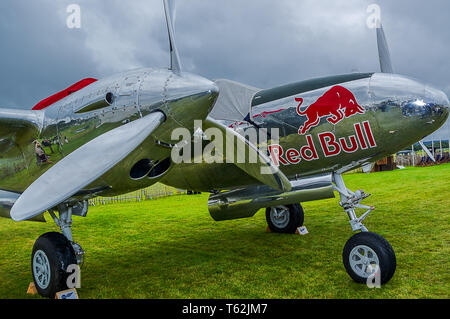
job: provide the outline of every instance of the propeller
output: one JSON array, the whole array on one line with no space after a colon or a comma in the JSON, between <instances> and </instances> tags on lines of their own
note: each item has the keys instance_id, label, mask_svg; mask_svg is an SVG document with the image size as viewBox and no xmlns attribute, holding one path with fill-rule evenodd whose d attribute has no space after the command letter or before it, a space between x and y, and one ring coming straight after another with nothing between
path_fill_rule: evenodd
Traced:
<instances>
[{"instance_id":1,"label":"propeller","mask_svg":"<svg viewBox=\"0 0 450 319\"><path fill-rule=\"evenodd\" d=\"M380 64L380 68L382 73L394 73L391 60L390 52L385 33L383 27L381 23L379 23L377 27L377 39L379 58Z\"/></svg>"},{"instance_id":2,"label":"propeller","mask_svg":"<svg viewBox=\"0 0 450 319\"><path fill-rule=\"evenodd\" d=\"M176 8L175 3L176 0L163 0L166 19L168 31L170 50L171 60L171 65L170 69L176 74L180 74L182 70L180 59L176 45L175 40L174 33L175 11Z\"/></svg>"}]
</instances>

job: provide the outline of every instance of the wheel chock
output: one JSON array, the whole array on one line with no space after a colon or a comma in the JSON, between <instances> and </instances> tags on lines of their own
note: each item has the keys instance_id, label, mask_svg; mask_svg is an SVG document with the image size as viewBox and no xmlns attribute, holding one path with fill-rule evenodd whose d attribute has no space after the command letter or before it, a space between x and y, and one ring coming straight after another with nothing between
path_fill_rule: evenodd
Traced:
<instances>
[{"instance_id":1,"label":"wheel chock","mask_svg":"<svg viewBox=\"0 0 450 319\"><path fill-rule=\"evenodd\" d=\"M29 294L34 295L38 293L36 289L35 284L34 282L31 282L28 287L27 294Z\"/></svg>"}]
</instances>

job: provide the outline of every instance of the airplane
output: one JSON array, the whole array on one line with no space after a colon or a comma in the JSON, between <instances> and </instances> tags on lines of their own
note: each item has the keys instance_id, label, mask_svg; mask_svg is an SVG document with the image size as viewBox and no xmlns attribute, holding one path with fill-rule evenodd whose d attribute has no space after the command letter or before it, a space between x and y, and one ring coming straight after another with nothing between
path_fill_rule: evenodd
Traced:
<instances>
[{"instance_id":1,"label":"airplane","mask_svg":"<svg viewBox=\"0 0 450 319\"><path fill-rule=\"evenodd\" d=\"M38 293L44 297L54 297L56 292L67 289L68 266L82 263L84 252L80 244L73 240L71 228L73 216L86 217L89 208L88 200L97 196L114 196L160 183L179 188L210 193L208 208L213 219L217 221L252 217L261 209L265 209L268 226L273 233L293 234L303 225L304 213L301 203L340 196L339 204L348 216L353 235L344 246L343 261L346 271L355 282L366 283L375 276L384 285L393 277L396 267L395 252L387 240L378 234L368 231L363 222L375 208L360 203L370 195L361 190L352 191L344 184L343 173L359 168L368 173L376 161L416 143L443 125L449 115L449 101L445 93L408 77L394 74L386 38L381 24L376 28L381 72L354 73L317 78L268 89L260 89L228 80L211 80L183 71L174 35L174 1L163 0L170 45L170 68L143 68L114 75L101 80L87 78L40 102L30 110L0 108L0 215L15 221L45 221L43 214L48 212L61 231L43 234L34 243L31 259L32 276ZM196 156L210 149L215 146L214 161ZM174 133L178 128L191 135L182 139ZM238 160L242 152L257 160ZM221 134L227 137L226 141L211 138ZM365 211L358 217L357 208Z\"/></svg>"}]
</instances>

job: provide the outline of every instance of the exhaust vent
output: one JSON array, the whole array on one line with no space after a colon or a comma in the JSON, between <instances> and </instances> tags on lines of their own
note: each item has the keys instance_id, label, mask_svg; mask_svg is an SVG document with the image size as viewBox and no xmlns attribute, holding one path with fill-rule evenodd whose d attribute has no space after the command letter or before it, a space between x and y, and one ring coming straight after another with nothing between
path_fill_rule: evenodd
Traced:
<instances>
[{"instance_id":1,"label":"exhaust vent","mask_svg":"<svg viewBox=\"0 0 450 319\"><path fill-rule=\"evenodd\" d=\"M130 178L134 180L139 180L145 177L149 174L153 167L153 163L151 160L147 159L143 159L139 161L131 168L130 173Z\"/></svg>"},{"instance_id":2,"label":"exhaust vent","mask_svg":"<svg viewBox=\"0 0 450 319\"><path fill-rule=\"evenodd\" d=\"M170 158L167 158L162 161L157 163L151 170L148 175L149 178L151 179L160 177L166 173L169 169L170 168L172 163Z\"/></svg>"}]
</instances>

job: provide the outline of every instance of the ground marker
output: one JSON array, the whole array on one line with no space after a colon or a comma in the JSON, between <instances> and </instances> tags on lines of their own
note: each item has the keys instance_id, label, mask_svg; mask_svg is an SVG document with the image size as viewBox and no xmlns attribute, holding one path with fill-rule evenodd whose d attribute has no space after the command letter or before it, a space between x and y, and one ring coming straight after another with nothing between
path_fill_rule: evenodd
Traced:
<instances>
[{"instance_id":1,"label":"ground marker","mask_svg":"<svg viewBox=\"0 0 450 319\"><path fill-rule=\"evenodd\" d=\"M304 226L300 226L302 227L298 227L296 231L296 234L305 235L309 233L306 227Z\"/></svg>"},{"instance_id":2,"label":"ground marker","mask_svg":"<svg viewBox=\"0 0 450 319\"><path fill-rule=\"evenodd\" d=\"M75 288L71 288L73 289L70 289L62 291L56 293L55 298L56 299L79 299L79 297Z\"/></svg>"}]
</instances>

